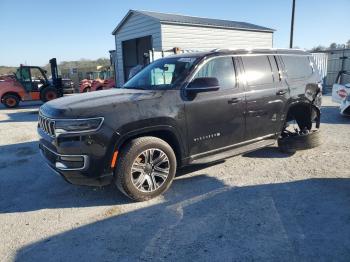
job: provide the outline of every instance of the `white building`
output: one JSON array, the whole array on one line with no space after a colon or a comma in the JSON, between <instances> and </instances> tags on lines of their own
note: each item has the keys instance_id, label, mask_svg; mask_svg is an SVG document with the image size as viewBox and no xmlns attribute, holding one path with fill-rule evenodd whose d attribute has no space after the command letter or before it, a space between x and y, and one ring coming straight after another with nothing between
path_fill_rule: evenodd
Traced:
<instances>
[{"instance_id":1,"label":"white building","mask_svg":"<svg viewBox=\"0 0 350 262\"><path fill-rule=\"evenodd\" d=\"M152 49L156 51L165 51L177 47L182 49L199 50L209 50L218 48L222 49L257 48L273 48L273 29L268 28L248 23L187 16L144 11L130 10L127 14L113 31L112 33L115 37L116 49L116 57L115 70L117 78L117 85L120 86L126 81L129 74L129 70L136 65L145 63L144 53L148 53Z\"/></svg>"}]
</instances>

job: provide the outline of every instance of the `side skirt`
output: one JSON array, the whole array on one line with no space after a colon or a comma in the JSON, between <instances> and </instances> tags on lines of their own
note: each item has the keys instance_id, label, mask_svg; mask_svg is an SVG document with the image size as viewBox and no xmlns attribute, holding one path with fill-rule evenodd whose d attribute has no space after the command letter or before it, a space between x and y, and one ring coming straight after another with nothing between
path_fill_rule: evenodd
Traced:
<instances>
[{"instance_id":1,"label":"side skirt","mask_svg":"<svg viewBox=\"0 0 350 262\"><path fill-rule=\"evenodd\" d=\"M256 140L250 141L245 142L231 146L218 149L203 153L191 156L189 160L189 164L202 164L206 163L213 162L224 159L234 156L250 152L275 144L276 140L276 135L270 135L268 139L264 137Z\"/></svg>"}]
</instances>

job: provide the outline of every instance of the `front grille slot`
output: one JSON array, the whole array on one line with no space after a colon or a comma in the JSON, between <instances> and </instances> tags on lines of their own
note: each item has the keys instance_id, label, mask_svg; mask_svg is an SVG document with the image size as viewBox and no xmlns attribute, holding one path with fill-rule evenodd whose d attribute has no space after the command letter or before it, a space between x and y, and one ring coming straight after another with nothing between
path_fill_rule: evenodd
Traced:
<instances>
[{"instance_id":1,"label":"front grille slot","mask_svg":"<svg viewBox=\"0 0 350 262\"><path fill-rule=\"evenodd\" d=\"M54 128L55 124L54 120L48 118L43 116L44 115L39 114L39 120L38 118L39 126L39 127L47 134L52 137L55 137L55 130Z\"/></svg>"}]
</instances>

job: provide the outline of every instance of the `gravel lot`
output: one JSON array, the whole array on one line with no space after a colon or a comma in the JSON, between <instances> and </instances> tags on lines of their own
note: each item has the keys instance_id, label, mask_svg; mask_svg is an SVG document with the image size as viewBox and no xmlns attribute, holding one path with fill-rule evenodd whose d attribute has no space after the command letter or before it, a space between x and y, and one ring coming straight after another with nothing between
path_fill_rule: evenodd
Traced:
<instances>
[{"instance_id":1,"label":"gravel lot","mask_svg":"<svg viewBox=\"0 0 350 262\"><path fill-rule=\"evenodd\" d=\"M280 153L275 146L226 160L218 164L188 168L179 172L170 190L162 197L144 203L132 203L112 186L101 188L78 187L68 184L61 178L50 171L38 153L36 126L38 105L27 104L15 110L0 108L0 261L151 261L249 261L258 260L281 261L350 261L350 118L341 117L335 104L326 96L323 103L321 128L323 143L319 148L288 155Z\"/></svg>"}]
</instances>

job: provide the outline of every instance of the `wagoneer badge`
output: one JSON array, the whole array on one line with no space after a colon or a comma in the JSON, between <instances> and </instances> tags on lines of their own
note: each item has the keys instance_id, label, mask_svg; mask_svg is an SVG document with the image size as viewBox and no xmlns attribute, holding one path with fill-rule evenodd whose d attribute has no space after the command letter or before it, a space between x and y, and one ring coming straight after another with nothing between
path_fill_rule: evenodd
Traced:
<instances>
[{"instance_id":1,"label":"wagoneer badge","mask_svg":"<svg viewBox=\"0 0 350 262\"><path fill-rule=\"evenodd\" d=\"M198 137L193 139L194 141L195 142L199 141L206 140L221 136L221 134L219 133L213 133L215 134L211 134L204 136Z\"/></svg>"}]
</instances>

